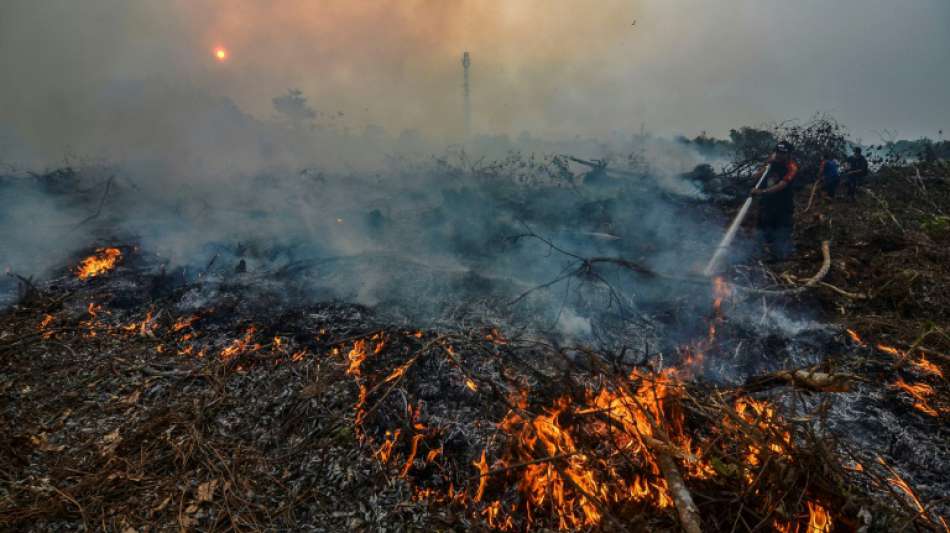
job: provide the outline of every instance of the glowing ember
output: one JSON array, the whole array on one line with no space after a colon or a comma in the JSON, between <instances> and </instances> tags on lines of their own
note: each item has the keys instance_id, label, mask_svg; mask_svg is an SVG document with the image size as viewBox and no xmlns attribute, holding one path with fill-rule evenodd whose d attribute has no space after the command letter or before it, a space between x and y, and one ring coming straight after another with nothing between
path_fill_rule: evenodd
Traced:
<instances>
[{"instance_id":1,"label":"glowing ember","mask_svg":"<svg viewBox=\"0 0 950 533\"><path fill-rule=\"evenodd\" d=\"M881 351L887 353L896 357L902 358L906 355L899 350L893 347L881 344L877 344L877 348Z\"/></svg>"},{"instance_id":2,"label":"glowing ember","mask_svg":"<svg viewBox=\"0 0 950 533\"><path fill-rule=\"evenodd\" d=\"M85 280L102 275L114 269L122 254L120 250L116 248L101 248L96 250L95 254L84 259L80 264L77 270L77 275L81 280Z\"/></svg>"},{"instance_id":3,"label":"glowing ember","mask_svg":"<svg viewBox=\"0 0 950 533\"><path fill-rule=\"evenodd\" d=\"M198 315L191 315L190 317L182 318L176 321L176 322L173 326L172 331L177 332L189 327L200 318Z\"/></svg>"},{"instance_id":4,"label":"glowing ember","mask_svg":"<svg viewBox=\"0 0 950 533\"><path fill-rule=\"evenodd\" d=\"M54 333L51 331L47 331L47 329L54 320L54 316L50 314L46 314L43 319L37 327L37 330L43 332L43 338L46 339L50 338Z\"/></svg>"},{"instance_id":5,"label":"glowing ember","mask_svg":"<svg viewBox=\"0 0 950 533\"><path fill-rule=\"evenodd\" d=\"M857 344L861 346L865 346L865 343L857 332L851 329L846 329L847 333L852 340Z\"/></svg>"},{"instance_id":6,"label":"glowing ember","mask_svg":"<svg viewBox=\"0 0 950 533\"><path fill-rule=\"evenodd\" d=\"M393 447L400 437L401 430L398 429L393 432L386 432L386 436L384 442L381 447L377 450L376 455L380 462L384 464L388 463L392 455Z\"/></svg>"}]
</instances>

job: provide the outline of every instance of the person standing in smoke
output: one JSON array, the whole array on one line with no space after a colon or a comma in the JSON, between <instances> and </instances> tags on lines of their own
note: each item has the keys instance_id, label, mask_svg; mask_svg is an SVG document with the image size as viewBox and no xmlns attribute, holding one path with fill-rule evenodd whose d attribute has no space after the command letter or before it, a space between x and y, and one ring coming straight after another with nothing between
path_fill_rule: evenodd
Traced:
<instances>
[{"instance_id":1,"label":"person standing in smoke","mask_svg":"<svg viewBox=\"0 0 950 533\"><path fill-rule=\"evenodd\" d=\"M818 178L822 183L824 191L829 198L835 198L839 182L839 164L832 153L825 153L822 158L818 173Z\"/></svg>"},{"instance_id":2,"label":"person standing in smoke","mask_svg":"<svg viewBox=\"0 0 950 533\"><path fill-rule=\"evenodd\" d=\"M848 170L845 174L847 181L847 194L848 200L852 202L856 200L856 192L864 177L868 176L869 170L868 160L863 156L861 147L855 147L853 155L847 159Z\"/></svg>"},{"instance_id":3,"label":"person standing in smoke","mask_svg":"<svg viewBox=\"0 0 950 533\"><path fill-rule=\"evenodd\" d=\"M761 169L756 177L757 182L764 172L767 172L762 187L753 189L750 194L760 199L758 213L758 227L763 244L768 250L771 260L784 260L795 250L792 238L794 220L794 191L792 185L800 166L792 158L793 147L788 142L779 142L776 147L766 166Z\"/></svg>"}]
</instances>

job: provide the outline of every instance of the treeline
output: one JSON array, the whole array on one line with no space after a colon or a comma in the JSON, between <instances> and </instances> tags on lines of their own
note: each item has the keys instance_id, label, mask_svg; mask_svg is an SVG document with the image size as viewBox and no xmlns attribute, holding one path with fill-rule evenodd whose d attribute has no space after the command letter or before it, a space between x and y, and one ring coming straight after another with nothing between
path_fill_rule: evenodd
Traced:
<instances>
[{"instance_id":1,"label":"treeline","mask_svg":"<svg viewBox=\"0 0 950 533\"><path fill-rule=\"evenodd\" d=\"M806 122L787 122L758 127L744 127L730 130L728 138L722 139L711 136L704 132L692 138L678 136L674 139L678 144L691 148L705 157L724 162L722 173L726 175L745 175L766 159L777 142L781 140L791 142L796 148L796 157L806 170L816 169L822 157L828 155L842 160L859 144L851 140L847 129L830 116L819 115ZM950 160L950 141L923 138L916 140L883 141L878 144L861 144L870 163L877 168L885 166L900 166L919 162L930 163Z\"/></svg>"}]
</instances>

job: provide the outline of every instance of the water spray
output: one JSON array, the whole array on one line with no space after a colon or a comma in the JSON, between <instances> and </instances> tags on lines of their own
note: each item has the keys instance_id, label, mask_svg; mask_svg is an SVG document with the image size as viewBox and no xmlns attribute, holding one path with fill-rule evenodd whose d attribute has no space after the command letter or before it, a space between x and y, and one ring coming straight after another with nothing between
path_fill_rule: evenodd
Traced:
<instances>
[{"instance_id":1,"label":"water spray","mask_svg":"<svg viewBox=\"0 0 950 533\"><path fill-rule=\"evenodd\" d=\"M753 197L750 193L719 244L714 254L704 270L703 274L708 277L713 275L716 271L723 257L733 241L738 230L747 215L752 203ZM769 172L771 165L768 165L753 189L754 190L759 188L765 179Z\"/></svg>"}]
</instances>

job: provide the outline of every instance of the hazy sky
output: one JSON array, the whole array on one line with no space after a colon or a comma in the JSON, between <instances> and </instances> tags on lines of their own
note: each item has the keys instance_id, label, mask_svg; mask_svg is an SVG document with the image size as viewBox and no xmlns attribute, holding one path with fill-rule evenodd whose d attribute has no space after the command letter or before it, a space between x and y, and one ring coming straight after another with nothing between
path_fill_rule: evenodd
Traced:
<instances>
[{"instance_id":1,"label":"hazy sky","mask_svg":"<svg viewBox=\"0 0 950 533\"><path fill-rule=\"evenodd\" d=\"M950 130L950 0L444 0L3 0L0 4L0 125L30 142L67 144L106 126L95 119L112 100L116 83L145 79L159 87L191 87L233 99L241 108L259 118L271 118L271 97L298 86L321 112L345 112L345 121L356 129L373 122L394 132L416 127L435 135L457 135L461 127L461 52L472 52L474 128L479 132L517 134L525 129L543 135L603 134L617 129L636 131L641 125L660 133L724 133L731 127L789 118L806 118L817 111L831 112L867 142L876 140L873 130L894 129L903 137L937 136L937 129ZM231 55L225 63L214 60L212 49L225 46Z\"/></svg>"}]
</instances>

